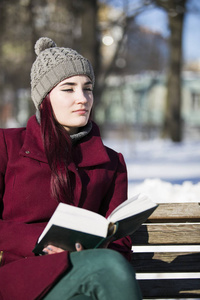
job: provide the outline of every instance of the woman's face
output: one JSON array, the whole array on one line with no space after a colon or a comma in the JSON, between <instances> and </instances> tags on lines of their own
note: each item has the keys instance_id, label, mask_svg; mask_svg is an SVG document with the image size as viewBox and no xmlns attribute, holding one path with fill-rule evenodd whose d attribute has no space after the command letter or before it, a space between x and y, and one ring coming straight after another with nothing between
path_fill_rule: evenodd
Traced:
<instances>
[{"instance_id":1,"label":"woman's face","mask_svg":"<svg viewBox=\"0 0 200 300\"><path fill-rule=\"evenodd\" d=\"M58 84L55 88L53 88L49 94L51 105L55 116L57 120L69 133L69 134L73 134L77 132L79 127L82 127L86 125L88 121L93 103L93 99L92 84L91 80L85 75L79 75L77 76L73 76L64 80Z\"/></svg>"}]
</instances>

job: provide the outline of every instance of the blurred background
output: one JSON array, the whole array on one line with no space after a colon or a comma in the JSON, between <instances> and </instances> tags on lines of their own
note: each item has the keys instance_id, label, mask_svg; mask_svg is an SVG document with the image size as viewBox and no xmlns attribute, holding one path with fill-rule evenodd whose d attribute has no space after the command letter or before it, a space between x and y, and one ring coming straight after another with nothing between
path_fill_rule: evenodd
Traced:
<instances>
[{"instance_id":1,"label":"blurred background","mask_svg":"<svg viewBox=\"0 0 200 300\"><path fill-rule=\"evenodd\" d=\"M199 152L200 126L200 1L196 0L46 0L0 0L0 126L5 128L25 126L28 119L35 111L30 96L30 68L35 59L34 46L37 39L42 36L50 37L60 46L73 48L88 58L93 64L96 76L95 95L95 106L93 117L100 127L102 135L107 144L123 152L128 163L131 161L142 162L144 168L143 175L133 179L129 168L130 176L134 182L142 181L145 177L158 177L173 182L167 171L162 177L160 173L146 172L149 161L162 161L162 167L173 156L171 163L177 169L176 163L184 156L193 164L180 172L185 175L177 182L182 183L186 178L193 183L199 182L200 174L200 156ZM195 174L190 174L189 170L195 170ZM170 157L169 153L178 154ZM141 164L137 174L142 170Z\"/></svg>"}]
</instances>

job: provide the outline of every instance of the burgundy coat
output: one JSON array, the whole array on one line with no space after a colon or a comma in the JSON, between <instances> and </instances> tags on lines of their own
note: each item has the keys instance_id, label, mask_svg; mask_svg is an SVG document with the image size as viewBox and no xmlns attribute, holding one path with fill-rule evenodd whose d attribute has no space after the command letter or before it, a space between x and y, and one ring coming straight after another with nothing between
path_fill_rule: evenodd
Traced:
<instances>
[{"instance_id":1,"label":"burgundy coat","mask_svg":"<svg viewBox=\"0 0 200 300\"><path fill-rule=\"evenodd\" d=\"M50 196L50 169L44 151L39 125L34 115L29 120L26 128L8 129L0 129L0 136L0 252L2 257L0 269L0 299L7 300L24 300L41 299L48 290L69 267L68 254L67 250L59 254L40 256L35 256L32 252L39 236L58 204L58 202ZM98 128L94 123L91 132L73 147L73 159L69 166L75 186L74 195L74 204L99 213L106 216L127 197L127 176L126 167L122 155L104 146L101 139ZM110 248L117 250L125 256L130 257L131 242L129 236L111 244Z\"/></svg>"}]
</instances>

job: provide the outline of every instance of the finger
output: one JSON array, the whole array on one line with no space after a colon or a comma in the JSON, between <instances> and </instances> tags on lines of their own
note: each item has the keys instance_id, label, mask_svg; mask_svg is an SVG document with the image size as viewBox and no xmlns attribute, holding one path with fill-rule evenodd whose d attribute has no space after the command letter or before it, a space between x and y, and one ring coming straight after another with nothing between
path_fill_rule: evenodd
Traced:
<instances>
[{"instance_id":1,"label":"finger","mask_svg":"<svg viewBox=\"0 0 200 300\"><path fill-rule=\"evenodd\" d=\"M53 254L63 252L64 250L60 248L56 247L52 245L49 245L43 249L43 253L44 252L47 254Z\"/></svg>"},{"instance_id":2,"label":"finger","mask_svg":"<svg viewBox=\"0 0 200 300\"><path fill-rule=\"evenodd\" d=\"M83 246L79 243L76 243L75 245L76 251L79 251L77 252L84 250Z\"/></svg>"}]
</instances>

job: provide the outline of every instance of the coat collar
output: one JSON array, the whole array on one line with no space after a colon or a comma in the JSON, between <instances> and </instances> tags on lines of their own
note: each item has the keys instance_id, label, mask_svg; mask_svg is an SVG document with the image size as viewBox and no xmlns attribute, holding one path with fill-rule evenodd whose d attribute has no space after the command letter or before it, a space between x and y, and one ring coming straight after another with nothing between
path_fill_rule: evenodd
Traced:
<instances>
[{"instance_id":1,"label":"coat collar","mask_svg":"<svg viewBox=\"0 0 200 300\"><path fill-rule=\"evenodd\" d=\"M92 129L89 134L80 140L77 144L73 146L72 151L73 159L77 167L86 167L93 166L106 163L110 160L105 147L103 144L98 127L93 121L92 124ZM35 116L32 116L28 121L27 126L25 132L25 136L23 145L20 151L20 155L21 155L43 162L48 163L47 158L45 154L43 144L40 127L39 123L37 121Z\"/></svg>"}]
</instances>

